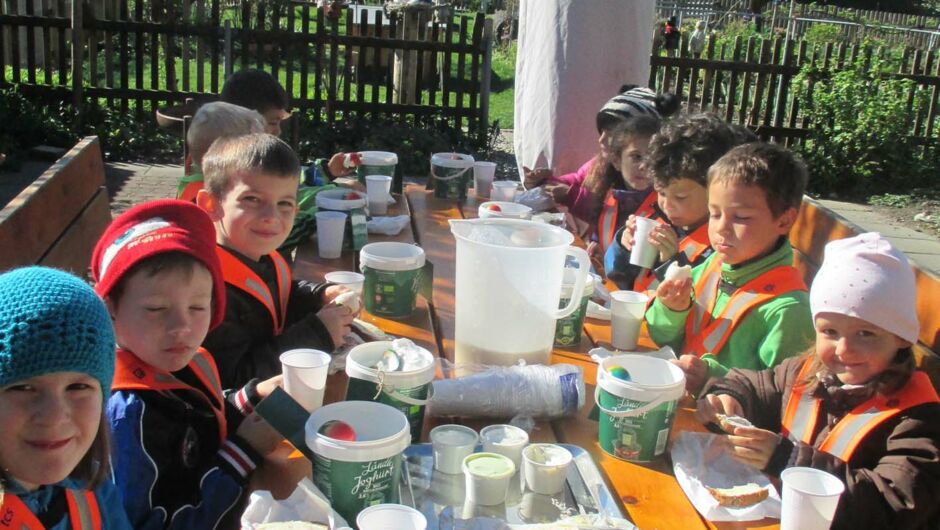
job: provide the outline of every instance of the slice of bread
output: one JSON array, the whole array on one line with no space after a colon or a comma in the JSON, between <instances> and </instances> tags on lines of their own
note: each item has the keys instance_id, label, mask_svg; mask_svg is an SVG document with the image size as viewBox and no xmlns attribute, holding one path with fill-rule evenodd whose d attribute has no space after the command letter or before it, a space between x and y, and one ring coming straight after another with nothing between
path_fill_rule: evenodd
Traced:
<instances>
[{"instance_id":1,"label":"slice of bread","mask_svg":"<svg viewBox=\"0 0 940 530\"><path fill-rule=\"evenodd\" d=\"M728 416L721 414L717 414L716 417L721 428L728 433L733 433L736 427L753 427L753 424L745 418L740 416Z\"/></svg>"},{"instance_id":2,"label":"slice of bread","mask_svg":"<svg viewBox=\"0 0 940 530\"><path fill-rule=\"evenodd\" d=\"M726 507L741 508L751 506L760 502L768 498L769 494L769 488L760 486L755 483L749 483L744 485L736 486L729 488L718 488L706 487L711 495L718 501L720 505Z\"/></svg>"}]
</instances>

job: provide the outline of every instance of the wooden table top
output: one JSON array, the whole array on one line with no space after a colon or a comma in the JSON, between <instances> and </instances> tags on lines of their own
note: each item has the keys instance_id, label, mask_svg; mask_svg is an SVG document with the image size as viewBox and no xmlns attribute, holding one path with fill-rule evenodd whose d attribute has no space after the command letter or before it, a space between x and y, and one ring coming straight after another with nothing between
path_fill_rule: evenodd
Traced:
<instances>
[{"instance_id":1,"label":"wooden table top","mask_svg":"<svg viewBox=\"0 0 940 530\"><path fill-rule=\"evenodd\" d=\"M589 452L603 473L610 491L615 493L623 512L641 529L696 529L713 528L730 529L759 528L773 529L779 527L777 519L745 523L711 523L703 519L690 503L673 476L671 462L662 457L648 464L629 463L610 456L600 448L597 437L597 422L589 419L594 392L597 366L587 355L587 351L597 345L610 345L610 327L608 322L586 319L582 339L576 347L554 349L552 363L573 363L584 370L586 388L585 405L576 416L552 422L539 422L530 436L533 441L569 443L580 446ZM453 200L437 199L422 186L410 184L395 205L390 206L388 215L410 215L413 224L396 236L369 236L369 242L394 241L420 244L434 267L433 295L430 303L419 297L415 312L406 319L384 319L363 312L360 318L379 327L390 335L408 337L438 356L454 361L455 242L448 223L450 219L475 218L480 201L470 197L463 205ZM295 260L294 273L297 278L321 281L325 273L335 270L358 270L358 252L345 251L340 258L329 260L318 258L315 243L300 246ZM678 410L672 432L673 437L682 430L704 431L702 427L692 416L694 403L687 399ZM345 373L336 373L328 382L325 402L342 401L346 385ZM460 423L479 429L493 421L460 419ZM422 439L433 426L451 421L428 417ZM644 336L640 346L652 348L653 344Z\"/></svg>"}]
</instances>

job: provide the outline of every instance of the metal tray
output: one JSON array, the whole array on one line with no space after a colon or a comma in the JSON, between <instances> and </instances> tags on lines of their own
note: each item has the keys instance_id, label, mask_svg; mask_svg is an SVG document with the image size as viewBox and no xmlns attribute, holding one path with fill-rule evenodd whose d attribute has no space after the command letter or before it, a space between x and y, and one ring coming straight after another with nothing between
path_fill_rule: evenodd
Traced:
<instances>
[{"instance_id":1,"label":"metal tray","mask_svg":"<svg viewBox=\"0 0 940 530\"><path fill-rule=\"evenodd\" d=\"M428 530L449 530L461 525L458 521L481 517L498 519L510 524L542 524L556 522L566 517L582 514L599 514L611 517L624 518L590 455L582 447L566 444L558 444L571 452L574 458L567 475L566 485L562 492L551 496L537 494L524 487L520 471L513 476L506 502L496 506L478 506L466 499L463 474L444 474L433 469L433 457L431 444L412 444L404 453L400 490L401 503L419 509L428 519ZM483 449L478 445L477 452Z\"/></svg>"}]
</instances>

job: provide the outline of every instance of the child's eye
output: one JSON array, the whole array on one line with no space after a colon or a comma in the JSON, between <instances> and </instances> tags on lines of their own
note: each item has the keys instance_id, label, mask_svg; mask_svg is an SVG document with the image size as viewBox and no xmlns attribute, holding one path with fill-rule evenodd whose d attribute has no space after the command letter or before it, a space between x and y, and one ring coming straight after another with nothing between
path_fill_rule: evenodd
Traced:
<instances>
[{"instance_id":1,"label":"child's eye","mask_svg":"<svg viewBox=\"0 0 940 530\"><path fill-rule=\"evenodd\" d=\"M279 207L293 209L294 205L293 201L283 201L279 202Z\"/></svg>"},{"instance_id":2,"label":"child's eye","mask_svg":"<svg viewBox=\"0 0 940 530\"><path fill-rule=\"evenodd\" d=\"M739 215L736 215L735 218L736 220L741 221L746 221L750 219L750 217L743 216Z\"/></svg>"},{"instance_id":3,"label":"child's eye","mask_svg":"<svg viewBox=\"0 0 940 530\"><path fill-rule=\"evenodd\" d=\"M153 313L162 311L166 308L163 306L148 306L144 309L148 312L149 312Z\"/></svg>"},{"instance_id":4,"label":"child's eye","mask_svg":"<svg viewBox=\"0 0 940 530\"><path fill-rule=\"evenodd\" d=\"M207 309L206 306L198 305L194 305L196 306L190 306L190 310L195 311L204 311Z\"/></svg>"},{"instance_id":5,"label":"child's eye","mask_svg":"<svg viewBox=\"0 0 940 530\"><path fill-rule=\"evenodd\" d=\"M92 385L85 383L73 383L67 386L67 391L81 391L95 389Z\"/></svg>"},{"instance_id":6,"label":"child's eye","mask_svg":"<svg viewBox=\"0 0 940 530\"><path fill-rule=\"evenodd\" d=\"M827 328L825 329L819 330L819 334L820 333L828 337L836 337L839 335L838 334L835 330Z\"/></svg>"},{"instance_id":7,"label":"child's eye","mask_svg":"<svg viewBox=\"0 0 940 530\"><path fill-rule=\"evenodd\" d=\"M875 333L871 331L867 330L859 330L857 334L858 334L859 337L867 339L871 338L875 336Z\"/></svg>"},{"instance_id":8,"label":"child's eye","mask_svg":"<svg viewBox=\"0 0 940 530\"><path fill-rule=\"evenodd\" d=\"M35 390L34 386L27 384L15 384L6 387L2 390L5 392L30 392Z\"/></svg>"},{"instance_id":9,"label":"child's eye","mask_svg":"<svg viewBox=\"0 0 940 530\"><path fill-rule=\"evenodd\" d=\"M246 196L241 198L241 201L251 203L253 204L259 202L259 198L255 196Z\"/></svg>"}]
</instances>

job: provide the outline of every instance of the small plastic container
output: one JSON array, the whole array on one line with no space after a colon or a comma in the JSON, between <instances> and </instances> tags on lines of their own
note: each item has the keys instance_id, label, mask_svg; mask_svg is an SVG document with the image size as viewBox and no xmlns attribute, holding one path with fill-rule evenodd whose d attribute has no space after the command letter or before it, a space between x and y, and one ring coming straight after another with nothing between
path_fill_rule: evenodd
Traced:
<instances>
[{"instance_id":1,"label":"small plastic container","mask_svg":"<svg viewBox=\"0 0 940 530\"><path fill-rule=\"evenodd\" d=\"M483 506L492 506L504 503L507 496L510 479L514 475L516 468L511 459L503 455L495 453L482 452L469 455L462 461L462 467L465 477L467 499L475 504Z\"/></svg>"},{"instance_id":2,"label":"small plastic container","mask_svg":"<svg viewBox=\"0 0 940 530\"><path fill-rule=\"evenodd\" d=\"M563 489L566 479L567 468L572 463L572 455L566 448L553 444L531 444L523 450L523 470L525 482L528 489L536 493L547 495L554 495Z\"/></svg>"},{"instance_id":3,"label":"small plastic container","mask_svg":"<svg viewBox=\"0 0 940 530\"><path fill-rule=\"evenodd\" d=\"M361 530L425 530L427 526L427 519L420 511L407 506L396 504L378 504L367 508L360 512L356 519L356 526Z\"/></svg>"},{"instance_id":4,"label":"small plastic container","mask_svg":"<svg viewBox=\"0 0 940 530\"><path fill-rule=\"evenodd\" d=\"M433 428L429 435L432 445L434 469L443 473L452 474L459 474L463 471L462 462L468 455L472 454L478 441L479 437L476 431L468 427L454 424L447 424Z\"/></svg>"},{"instance_id":5,"label":"small plastic container","mask_svg":"<svg viewBox=\"0 0 940 530\"><path fill-rule=\"evenodd\" d=\"M484 452L498 453L511 459L517 470L520 470L522 465L522 451L529 441L529 437L527 432L521 428L506 424L489 425L480 431Z\"/></svg>"}]
</instances>

